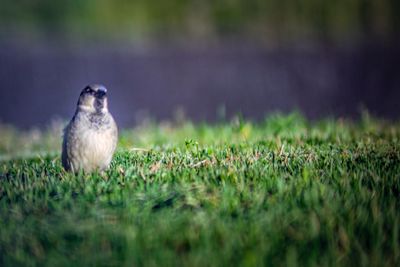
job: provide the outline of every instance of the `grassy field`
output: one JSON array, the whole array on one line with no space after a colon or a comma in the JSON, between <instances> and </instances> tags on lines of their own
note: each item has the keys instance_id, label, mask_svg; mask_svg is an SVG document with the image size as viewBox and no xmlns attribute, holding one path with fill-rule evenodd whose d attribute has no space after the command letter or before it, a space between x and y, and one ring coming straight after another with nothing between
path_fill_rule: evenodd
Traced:
<instances>
[{"instance_id":1,"label":"grassy field","mask_svg":"<svg viewBox=\"0 0 400 267\"><path fill-rule=\"evenodd\" d=\"M400 266L400 124L373 119L366 114L356 123L345 120L325 120L311 123L296 113L287 116L274 115L257 124L240 120L212 125L183 122L157 124L149 122L130 130L121 130L119 146L109 171L103 174L75 175L63 171L59 158L61 135L58 125L50 126L47 130L23 132L4 126L0 128L0 266L269 266Z\"/></svg>"}]
</instances>

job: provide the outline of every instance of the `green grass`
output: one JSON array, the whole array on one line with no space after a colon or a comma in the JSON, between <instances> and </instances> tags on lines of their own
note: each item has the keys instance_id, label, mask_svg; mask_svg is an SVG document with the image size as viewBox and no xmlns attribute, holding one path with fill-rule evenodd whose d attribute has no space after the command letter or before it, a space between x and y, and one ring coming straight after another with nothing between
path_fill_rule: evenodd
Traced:
<instances>
[{"instance_id":1,"label":"green grass","mask_svg":"<svg viewBox=\"0 0 400 267\"><path fill-rule=\"evenodd\" d=\"M5 126L0 126L0 266L263 266L400 266L400 124L371 119L367 114L359 123L342 120L327 120L311 123L295 113L285 116L275 115L258 124L240 120L212 125L186 122L158 124L148 123L131 130L121 131L119 147L109 171L104 174L76 175L64 172L61 166L59 154L61 138L55 126L43 131L22 132ZM134 146L147 150L133 150Z\"/></svg>"}]
</instances>

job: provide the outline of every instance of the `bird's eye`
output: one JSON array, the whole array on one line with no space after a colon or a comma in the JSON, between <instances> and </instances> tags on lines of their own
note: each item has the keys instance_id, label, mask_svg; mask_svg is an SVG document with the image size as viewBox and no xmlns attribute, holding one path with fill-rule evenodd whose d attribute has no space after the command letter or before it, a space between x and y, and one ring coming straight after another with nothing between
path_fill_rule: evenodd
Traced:
<instances>
[{"instance_id":1,"label":"bird's eye","mask_svg":"<svg viewBox=\"0 0 400 267\"><path fill-rule=\"evenodd\" d=\"M85 87L85 92L89 93L91 90L88 86L86 89Z\"/></svg>"}]
</instances>

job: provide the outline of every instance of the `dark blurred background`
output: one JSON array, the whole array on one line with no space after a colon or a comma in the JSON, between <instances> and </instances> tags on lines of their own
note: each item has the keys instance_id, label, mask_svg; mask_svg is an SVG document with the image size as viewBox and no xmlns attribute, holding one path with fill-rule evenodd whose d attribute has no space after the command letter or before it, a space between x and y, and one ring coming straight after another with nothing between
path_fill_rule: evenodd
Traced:
<instances>
[{"instance_id":1,"label":"dark blurred background","mask_svg":"<svg viewBox=\"0 0 400 267\"><path fill-rule=\"evenodd\" d=\"M400 22L400 1L396 0L220 0L216 1L206 0L135 0L85 0L77 1L29 0L11 1L1 0L0 9L0 122L24 128L46 125L55 118L67 119L72 116L79 93L86 84L96 82L105 84L109 90L110 109L121 127L129 127L148 116L158 120L168 120L182 113L194 121L213 121L230 118L237 113L254 120L261 119L270 112L289 112L296 109L312 119L329 116L357 118L363 108L374 115L390 119L398 119L400 114L400 66L399 30Z\"/></svg>"}]
</instances>

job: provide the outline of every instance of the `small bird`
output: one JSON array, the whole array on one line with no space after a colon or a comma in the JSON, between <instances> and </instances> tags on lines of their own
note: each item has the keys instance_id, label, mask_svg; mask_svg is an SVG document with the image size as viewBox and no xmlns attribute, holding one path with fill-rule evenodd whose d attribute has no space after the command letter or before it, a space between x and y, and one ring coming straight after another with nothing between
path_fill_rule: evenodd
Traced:
<instances>
[{"instance_id":1,"label":"small bird","mask_svg":"<svg viewBox=\"0 0 400 267\"><path fill-rule=\"evenodd\" d=\"M103 171L107 169L112 159L113 154L116 148L118 137L118 131L117 126L112 116L108 110L107 93L107 89L103 85L95 84L90 84L83 89L78 100L76 112L71 120L64 130L62 150L62 164L66 171L78 172L82 170L87 173L95 171Z\"/></svg>"}]
</instances>

